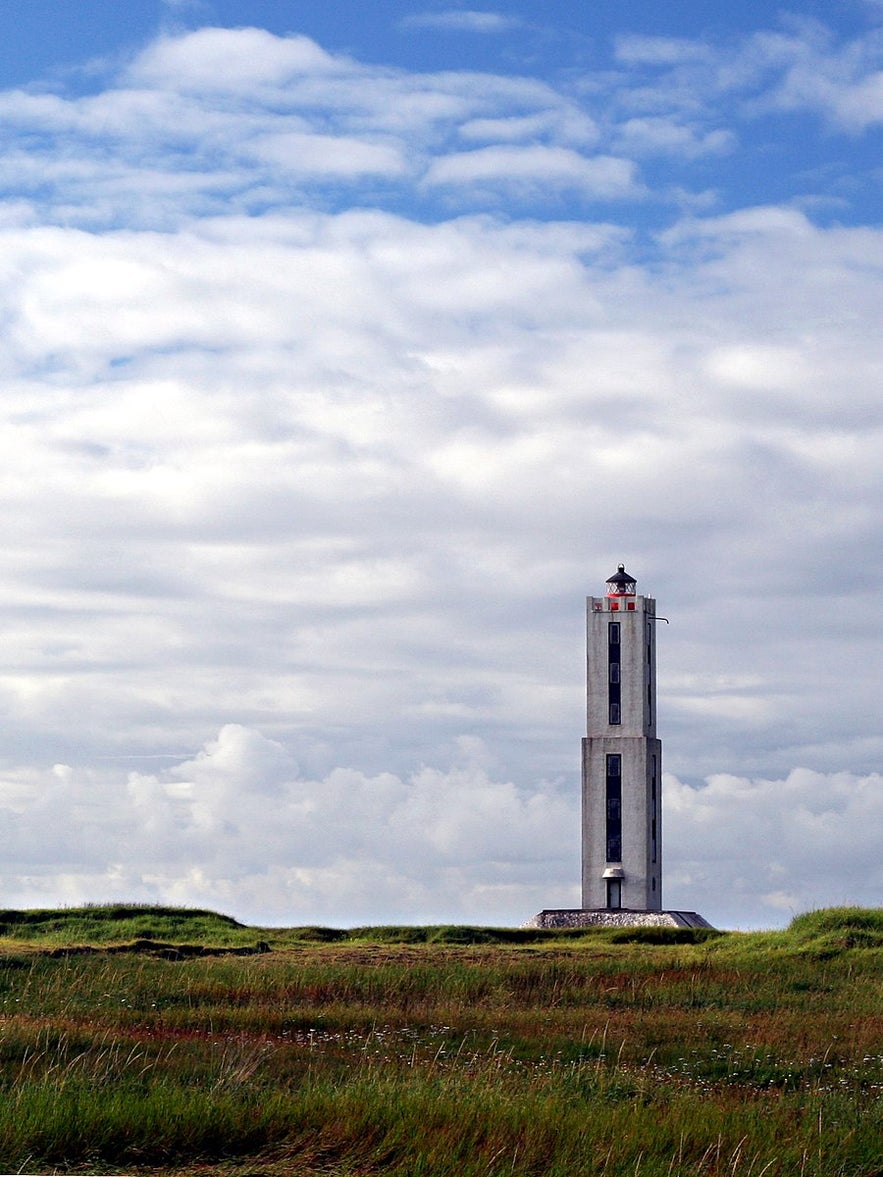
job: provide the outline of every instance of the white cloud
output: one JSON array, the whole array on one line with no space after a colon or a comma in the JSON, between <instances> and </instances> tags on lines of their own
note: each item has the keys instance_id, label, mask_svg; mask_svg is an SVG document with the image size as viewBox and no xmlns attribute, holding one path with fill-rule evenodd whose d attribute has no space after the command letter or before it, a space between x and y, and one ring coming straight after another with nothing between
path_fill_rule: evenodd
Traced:
<instances>
[{"instance_id":1,"label":"white cloud","mask_svg":"<svg viewBox=\"0 0 883 1177\"><path fill-rule=\"evenodd\" d=\"M459 133L462 138L475 141L496 141L504 143L550 138L574 146L593 145L600 136L596 122L578 109L562 107L523 116L473 119L460 126Z\"/></svg>"},{"instance_id":2,"label":"white cloud","mask_svg":"<svg viewBox=\"0 0 883 1177\"><path fill-rule=\"evenodd\" d=\"M834 46L826 30L806 23L790 34L758 34L750 48L764 64L775 65L779 74L767 95L758 99L757 104L760 109L776 108L819 112L832 123L856 135L883 121L883 61L878 40L871 36Z\"/></svg>"},{"instance_id":3,"label":"white cloud","mask_svg":"<svg viewBox=\"0 0 883 1177\"><path fill-rule=\"evenodd\" d=\"M321 49L315 42L304 36L278 37L260 28L205 28L180 36L168 36L159 40L141 54L130 67L127 80L136 84L182 91L195 91L201 94L228 91L240 92L246 88L283 85L300 76L336 72L346 67L339 59Z\"/></svg>"},{"instance_id":4,"label":"white cloud","mask_svg":"<svg viewBox=\"0 0 883 1177\"><path fill-rule=\"evenodd\" d=\"M716 53L710 46L694 39L631 34L617 36L615 46L615 55L618 60L629 65L644 64L655 66L674 66L686 63L705 62L713 59Z\"/></svg>"},{"instance_id":5,"label":"white cloud","mask_svg":"<svg viewBox=\"0 0 883 1177\"><path fill-rule=\"evenodd\" d=\"M69 224L138 223L164 227L185 215L284 207L291 199L290 184L352 186L372 176L422 198L475 174L485 186L473 184L473 197L500 203L506 192L538 205L546 192L538 174L557 192L634 196L638 190L634 160L667 157L688 161L735 152L740 142L732 124L734 101L743 122L753 109L817 109L855 130L869 124L878 87L871 41L836 50L814 32L759 34L728 50L694 41L633 37L618 41L619 72L592 72L578 83L557 87L535 78L451 71L420 75L360 63L328 52L304 36L277 37L261 29L217 29L165 36L149 46L100 92L76 97L18 90L0 96L6 140L0 175L4 185L38 197L45 214ZM656 193L642 184L643 197L690 200L678 184ZM462 140L485 145L470 153L452 150ZM825 193L800 192L805 207ZM589 145L598 152L590 158L580 154ZM430 186L413 189L422 176Z\"/></svg>"},{"instance_id":6,"label":"white cloud","mask_svg":"<svg viewBox=\"0 0 883 1177\"><path fill-rule=\"evenodd\" d=\"M860 77L846 79L831 75L824 63L814 62L791 68L774 98L776 103L786 109L802 109L817 110L827 114L831 119L850 131L860 132L883 122L883 70L877 70Z\"/></svg>"},{"instance_id":7,"label":"white cloud","mask_svg":"<svg viewBox=\"0 0 883 1177\"><path fill-rule=\"evenodd\" d=\"M466 32L484 34L496 34L518 27L522 24L518 18L493 12L464 9L453 9L444 11L416 13L406 16L400 23L400 27L407 29L428 29L447 32Z\"/></svg>"},{"instance_id":8,"label":"white cloud","mask_svg":"<svg viewBox=\"0 0 883 1177\"><path fill-rule=\"evenodd\" d=\"M256 158L295 176L349 178L372 174L397 176L407 170L399 152L393 147L366 143L340 136L327 136L294 132L281 132L276 134L263 135L252 141L251 148Z\"/></svg>"},{"instance_id":9,"label":"white cloud","mask_svg":"<svg viewBox=\"0 0 883 1177\"><path fill-rule=\"evenodd\" d=\"M883 881L878 844L883 812L883 792L880 775L859 776L849 773L824 774L796 768L783 780L750 779L723 774L712 776L702 787L689 787L674 777L666 778L664 794L667 863L671 867L665 902L683 904L688 896L706 896L722 926L769 926L786 921L799 911L837 904L879 905Z\"/></svg>"},{"instance_id":10,"label":"white cloud","mask_svg":"<svg viewBox=\"0 0 883 1177\"><path fill-rule=\"evenodd\" d=\"M790 390L802 398L803 392L811 378L799 349L792 346L787 347L758 343L745 346L731 346L713 351L706 359L706 369L712 378L724 384L747 389L768 390Z\"/></svg>"},{"instance_id":11,"label":"white cloud","mask_svg":"<svg viewBox=\"0 0 883 1177\"><path fill-rule=\"evenodd\" d=\"M41 728L90 700L90 739L116 747L159 730L167 747L199 739L217 714L300 730L310 756L325 763L322 731L335 730L355 755L381 764L387 742L404 741L396 769L455 722L554 733L556 772L569 765L582 705L578 660L559 669L514 604L573 586L566 610L543 621L571 647L589 548L617 549L621 518L632 532L651 517L658 532L631 540L675 603L693 572L720 558L712 595L728 594L731 576L751 600L764 595L754 571L769 560L819 569L800 589L810 602L830 592L829 550L868 552L878 493L879 418L867 324L875 312L875 288L858 265L875 247L864 231L820 231L786 209L708 221L675 238L664 283L616 260L624 246L616 234L574 225L501 225L474 218L429 227L378 214L228 218L175 234L99 234L18 227L6 231L6 509L2 527L16 582L6 590L7 607L26 599L45 612L11 640L26 667L33 641L48 650L43 663L9 679L9 722ZM760 716L783 687L775 669L749 706ZM717 740L745 709L723 698L714 711ZM667 569L664 536L669 529L695 537ZM565 701L568 728L536 706L546 694ZM749 643L743 655L767 670L768 646ZM853 342L828 308L832 280ZM592 507L614 493L618 515ZM85 693L76 668L96 665ZM792 709L788 741L801 741ZM406 705L421 723L398 721ZM831 397L847 381L848 403ZM669 657L690 658L679 640Z\"/></svg>"},{"instance_id":12,"label":"white cloud","mask_svg":"<svg viewBox=\"0 0 883 1177\"><path fill-rule=\"evenodd\" d=\"M775 110L816 112L837 127L857 135L883 120L883 61L878 38L872 34L837 43L828 28L816 21L783 16L781 29L758 31L725 48L706 40L625 34L615 40L616 61L641 78L641 85L630 72L619 95L623 106L656 107L658 117L668 117L672 108L683 110L702 121L717 114L724 119L736 101L750 116Z\"/></svg>"},{"instance_id":13,"label":"white cloud","mask_svg":"<svg viewBox=\"0 0 883 1177\"><path fill-rule=\"evenodd\" d=\"M638 190L634 165L626 159L604 156L587 158L570 149L535 145L522 147L496 146L438 157L430 166L423 181L428 185L469 186L489 185L519 190L575 189L592 198L603 199L636 195Z\"/></svg>"},{"instance_id":14,"label":"white cloud","mask_svg":"<svg viewBox=\"0 0 883 1177\"><path fill-rule=\"evenodd\" d=\"M14 90L0 95L5 137L0 178L6 187L37 195L44 215L67 224L139 224L165 228L183 216L288 206L292 199L291 184L353 186L366 177L410 186L459 134L506 143L534 129L545 138L553 175L566 170L554 156L595 140L595 124L573 99L536 79L451 71L421 76L384 68L364 66L344 56L332 56L304 36L277 37L261 29L205 29L161 38L133 60L126 71L97 93L75 97ZM568 171L583 170L580 186L602 166L595 160L583 164L575 152Z\"/></svg>"},{"instance_id":15,"label":"white cloud","mask_svg":"<svg viewBox=\"0 0 883 1177\"><path fill-rule=\"evenodd\" d=\"M720 155L730 153L735 148L735 137L732 131L720 129L707 131L699 130L668 118L629 118L618 128L617 149L627 156L665 155L669 154L682 156L689 159L710 155Z\"/></svg>"},{"instance_id":16,"label":"white cloud","mask_svg":"<svg viewBox=\"0 0 883 1177\"><path fill-rule=\"evenodd\" d=\"M336 768L321 780L299 777L281 745L239 725L229 725L193 759L158 774L131 773L125 786L111 774L81 773L62 765L42 777L9 775L0 785L0 802L7 810L5 849L7 903L30 903L49 893L71 903L95 893L167 902L205 902L246 918L268 922L357 922L361 919L444 920L457 912L462 918L511 921L519 917L517 902L535 906L547 870L558 876L569 855L556 845L574 804L553 790L518 790L510 783L492 779L481 765L482 747L466 746L462 765L443 771L425 768L408 778ZM40 859L27 849L27 840L47 818L49 807L63 836ZM503 905L487 908L484 894L503 887Z\"/></svg>"}]
</instances>

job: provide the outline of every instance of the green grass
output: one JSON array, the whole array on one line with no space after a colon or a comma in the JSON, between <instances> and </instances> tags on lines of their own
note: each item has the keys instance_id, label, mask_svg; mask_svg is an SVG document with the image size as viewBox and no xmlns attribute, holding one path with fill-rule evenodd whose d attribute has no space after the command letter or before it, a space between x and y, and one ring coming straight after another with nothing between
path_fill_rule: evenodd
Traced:
<instances>
[{"instance_id":1,"label":"green grass","mask_svg":"<svg viewBox=\"0 0 883 1177\"><path fill-rule=\"evenodd\" d=\"M883 1173L883 912L850 908L808 913L782 932L648 935L647 930L563 932L474 928L251 929L212 913L170 908L117 907L3 913L0 949L0 1171L245 1174L301 1174L481 1177L600 1174L606 1177L878 1177Z\"/></svg>"},{"instance_id":2,"label":"green grass","mask_svg":"<svg viewBox=\"0 0 883 1177\"><path fill-rule=\"evenodd\" d=\"M15 910L0 910L0 941L37 942L61 946L100 945L145 939L181 941L194 940L204 944L227 946L244 944L254 932L230 917L196 909L137 905L92 905L76 908L19 911Z\"/></svg>"}]
</instances>

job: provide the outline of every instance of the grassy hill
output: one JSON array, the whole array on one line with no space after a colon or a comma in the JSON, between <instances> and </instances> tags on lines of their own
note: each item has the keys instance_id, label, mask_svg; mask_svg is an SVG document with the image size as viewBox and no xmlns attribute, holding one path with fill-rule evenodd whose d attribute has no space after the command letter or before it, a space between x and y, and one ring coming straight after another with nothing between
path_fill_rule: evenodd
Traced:
<instances>
[{"instance_id":1,"label":"grassy hill","mask_svg":"<svg viewBox=\"0 0 883 1177\"><path fill-rule=\"evenodd\" d=\"M222 1174L381 1174L394 1177L600 1174L609 1177L776 1177L880 1177L883 1171L883 911L847 908L808 913L781 932L725 933L686 929L548 931L476 928L249 928L226 916L188 909L122 906L0 913L0 1163L3 1172L143 1172Z\"/></svg>"}]
</instances>

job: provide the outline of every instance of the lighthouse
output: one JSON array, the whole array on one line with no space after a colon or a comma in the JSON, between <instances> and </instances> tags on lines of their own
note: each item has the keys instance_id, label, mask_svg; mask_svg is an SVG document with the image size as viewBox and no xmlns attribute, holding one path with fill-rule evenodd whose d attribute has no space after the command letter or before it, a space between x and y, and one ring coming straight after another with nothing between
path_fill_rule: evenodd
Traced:
<instances>
[{"instance_id":1,"label":"lighthouse","mask_svg":"<svg viewBox=\"0 0 883 1177\"><path fill-rule=\"evenodd\" d=\"M662 749L656 731L656 600L636 594L637 583L621 563L606 583L607 595L587 598L587 734L582 743L582 908L587 909L657 911L662 908L661 798Z\"/></svg>"},{"instance_id":2,"label":"lighthouse","mask_svg":"<svg viewBox=\"0 0 883 1177\"><path fill-rule=\"evenodd\" d=\"M587 725L582 744L581 809L581 908L545 908L526 923L526 927L551 928L647 926L709 928L710 924L696 911L662 909L662 748L656 732L656 624L668 620L657 616L655 599L637 594L637 580L621 564L607 580L605 596L586 598Z\"/></svg>"}]
</instances>

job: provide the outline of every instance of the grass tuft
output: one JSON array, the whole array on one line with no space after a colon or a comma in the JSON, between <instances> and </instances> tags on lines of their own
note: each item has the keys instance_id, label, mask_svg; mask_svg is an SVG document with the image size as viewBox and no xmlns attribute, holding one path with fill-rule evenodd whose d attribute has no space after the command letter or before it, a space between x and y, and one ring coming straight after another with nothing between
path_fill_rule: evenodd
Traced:
<instances>
[{"instance_id":1,"label":"grass tuft","mask_svg":"<svg viewBox=\"0 0 883 1177\"><path fill-rule=\"evenodd\" d=\"M799 943L820 949L878 948L883 947L883 909L870 909L855 907L837 907L803 913L794 918L789 927L789 933Z\"/></svg>"}]
</instances>

